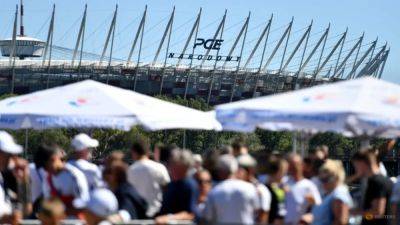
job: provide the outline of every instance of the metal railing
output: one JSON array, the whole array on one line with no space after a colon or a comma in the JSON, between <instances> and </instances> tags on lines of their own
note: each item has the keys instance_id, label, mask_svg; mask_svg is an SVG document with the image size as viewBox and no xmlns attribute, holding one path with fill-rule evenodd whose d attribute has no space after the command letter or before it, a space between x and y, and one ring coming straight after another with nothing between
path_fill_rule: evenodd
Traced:
<instances>
[{"instance_id":1,"label":"metal railing","mask_svg":"<svg viewBox=\"0 0 400 225\"><path fill-rule=\"evenodd\" d=\"M131 221L120 223L117 225L156 225L155 220L131 220ZM85 225L85 222L81 220L63 220L61 224L64 225ZM187 221L183 220L181 221L171 221L168 223L166 224L175 225L195 225L195 223L191 221ZM20 223L20 225L41 225L41 222L38 220L22 220Z\"/></svg>"},{"instance_id":2,"label":"metal railing","mask_svg":"<svg viewBox=\"0 0 400 225\"><path fill-rule=\"evenodd\" d=\"M124 222L116 225L156 225L155 220L132 220L128 222ZM168 225L197 225L193 221L189 221L181 220L179 221L171 221L166 224ZM85 222L81 220L63 220L61 224L64 225L85 225ZM349 220L349 225L357 225L361 224L361 221L362 217L360 216L351 216ZM38 220L24 220L20 222L20 225L41 225L41 222ZM245 225L243 224L238 223L236 224L228 224L231 225ZM229 225L227 224L212 224L215 225ZM211 225L208 222L207 225Z\"/></svg>"}]
</instances>

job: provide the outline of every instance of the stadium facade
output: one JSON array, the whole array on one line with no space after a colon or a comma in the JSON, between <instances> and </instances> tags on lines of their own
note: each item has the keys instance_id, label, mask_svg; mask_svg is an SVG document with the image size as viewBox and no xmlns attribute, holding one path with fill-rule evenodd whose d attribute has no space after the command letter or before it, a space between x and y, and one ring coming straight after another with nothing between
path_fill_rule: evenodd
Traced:
<instances>
[{"instance_id":1,"label":"stadium facade","mask_svg":"<svg viewBox=\"0 0 400 225\"><path fill-rule=\"evenodd\" d=\"M348 30L331 38L335 39L334 45L327 47L330 25L320 33L314 44L309 41L312 32L313 22L303 29L297 39L293 40L293 19L283 29L277 40L273 42L269 40L273 21L273 15L263 24L256 39L250 45L246 38L251 17L250 13L243 21L233 43L225 54L220 52L221 45L226 45L223 34L227 17L225 11L214 33L209 37L200 37L199 30L202 13L200 9L191 28L188 32L182 49L176 52L169 50L175 15L175 7L168 19L153 59L148 62L142 62L141 55L147 16L147 5L144 11L130 48L129 55L123 60L114 58L113 52L118 11L118 6L116 6L105 40L102 52L98 55L84 51L87 13L87 7L85 7L73 49L53 45L55 6L51 15L46 40L42 41L24 36L22 20L23 8L21 3L20 11L16 8L12 38L0 41L0 47L3 57L0 61L0 94L11 93L22 94L87 79L92 79L150 95L159 95L180 96L184 98L202 98L211 105L287 91L324 83L366 76L381 78L390 50L387 44L379 46L378 39L367 43L363 35L348 41ZM71 58L54 59L54 52L70 52ZM262 52L261 57L253 67L256 52ZM19 13L20 15L20 35L17 34L17 26ZM271 64L274 60L279 62L277 68L272 68ZM243 49L248 49L250 53L245 55ZM30 57L41 57L35 59Z\"/></svg>"}]
</instances>

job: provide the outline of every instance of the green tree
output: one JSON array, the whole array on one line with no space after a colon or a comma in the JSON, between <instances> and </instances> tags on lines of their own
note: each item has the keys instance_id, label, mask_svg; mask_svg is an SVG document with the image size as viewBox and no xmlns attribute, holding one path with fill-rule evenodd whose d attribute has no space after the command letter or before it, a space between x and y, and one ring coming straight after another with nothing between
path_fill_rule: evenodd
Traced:
<instances>
[{"instance_id":1,"label":"green tree","mask_svg":"<svg viewBox=\"0 0 400 225\"><path fill-rule=\"evenodd\" d=\"M69 149L70 137L65 129L50 129L48 130L28 130L26 133L26 130L13 131L9 131L16 139L17 143L19 143L25 147L27 143L28 147L25 152L25 154L29 159L36 150L37 150L40 145L45 144L51 144L55 143L67 150Z\"/></svg>"},{"instance_id":2,"label":"green tree","mask_svg":"<svg viewBox=\"0 0 400 225\"><path fill-rule=\"evenodd\" d=\"M313 136L309 142L309 148L312 150L316 148L317 146L321 145L325 145L329 147L329 149L331 156L336 157L345 155L350 156L354 151L358 149L358 142L354 139L347 138L339 134L328 132L326 133L320 133Z\"/></svg>"},{"instance_id":3,"label":"green tree","mask_svg":"<svg viewBox=\"0 0 400 225\"><path fill-rule=\"evenodd\" d=\"M263 130L258 129L256 132L260 140L262 145L264 146L267 151L271 151L287 152L291 151L292 145L292 136L290 132L275 132Z\"/></svg>"}]
</instances>

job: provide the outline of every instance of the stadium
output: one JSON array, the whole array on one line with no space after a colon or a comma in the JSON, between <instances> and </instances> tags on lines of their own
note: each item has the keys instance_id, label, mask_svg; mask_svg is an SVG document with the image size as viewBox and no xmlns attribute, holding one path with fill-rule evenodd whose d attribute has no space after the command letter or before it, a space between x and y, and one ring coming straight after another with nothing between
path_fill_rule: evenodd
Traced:
<instances>
[{"instance_id":1,"label":"stadium","mask_svg":"<svg viewBox=\"0 0 400 225\"><path fill-rule=\"evenodd\" d=\"M274 14L256 26L251 25L252 15L250 11L248 16L232 26L227 27L227 11L208 26L214 30L207 35L201 33L202 8L185 24L187 29L175 36L174 32L182 26L173 24L177 14L174 8L167 17L162 19L156 26L162 27L159 33L159 42L149 44L156 46L156 51L146 58L143 57L143 46L147 44L143 34L152 29L146 22L151 15L146 7L137 20L137 28L128 47L130 53L123 58L115 56L118 32L117 28L118 6L116 6L110 20L106 20L101 29L107 29L106 36L102 38L101 54L93 53L85 50L87 36L87 14L89 10L86 5L78 23L76 32L71 31L75 37L75 45L66 47L53 44L56 12L54 7L42 32L46 32L46 40L41 40L25 35L23 21L24 9L22 3L17 7L12 22L12 37L0 41L1 54L0 61L0 94L11 93L22 94L87 79L92 79L149 95L181 96L183 98L201 98L211 105L217 104L297 89L323 83L369 76L381 78L390 49L387 43L381 44L378 39L371 41L365 40L364 34L358 36L351 35L347 28L343 33L332 34L330 23L323 31L313 31L313 20L307 26L296 28L293 17L289 23L278 27L274 25ZM181 48L171 48L178 35L180 39ZM236 31L227 36L226 31L236 27ZM248 36L250 32L255 35L251 41Z\"/></svg>"}]
</instances>

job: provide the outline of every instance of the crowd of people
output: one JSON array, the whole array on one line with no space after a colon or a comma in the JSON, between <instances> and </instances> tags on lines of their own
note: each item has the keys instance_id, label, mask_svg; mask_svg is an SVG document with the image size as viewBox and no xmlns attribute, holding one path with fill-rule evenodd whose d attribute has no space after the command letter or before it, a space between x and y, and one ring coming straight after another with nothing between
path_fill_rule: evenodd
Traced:
<instances>
[{"instance_id":1,"label":"crowd of people","mask_svg":"<svg viewBox=\"0 0 400 225\"><path fill-rule=\"evenodd\" d=\"M285 154L269 151L267 155L252 155L242 141L236 141L230 146L225 146L199 155L173 145L155 145L152 149L149 142L143 138L137 138L130 147L129 155L115 150L99 163L92 163L92 154L99 145L98 141L85 134L78 134L71 140L71 149L67 151L54 144L41 146L34 152L32 163L19 156L23 150L6 131L0 131L0 224L19 224L22 219L39 219L43 225L59 225L63 219L78 219L84 221L89 225L122 223L138 219L154 219L156 224L167 224L173 221L193 221L199 224L252 224L295 225L304 224L326 225L330 224L341 225L349 224L350 218L361 218L362 225L375 224L384 225L400 224L400 178L397 182L388 178L383 165L380 161L379 152L373 148L360 149L351 157L355 173L347 177L341 161L329 159L329 149L324 145L310 152L306 158L295 153ZM394 146L392 141L388 146Z\"/></svg>"}]
</instances>

